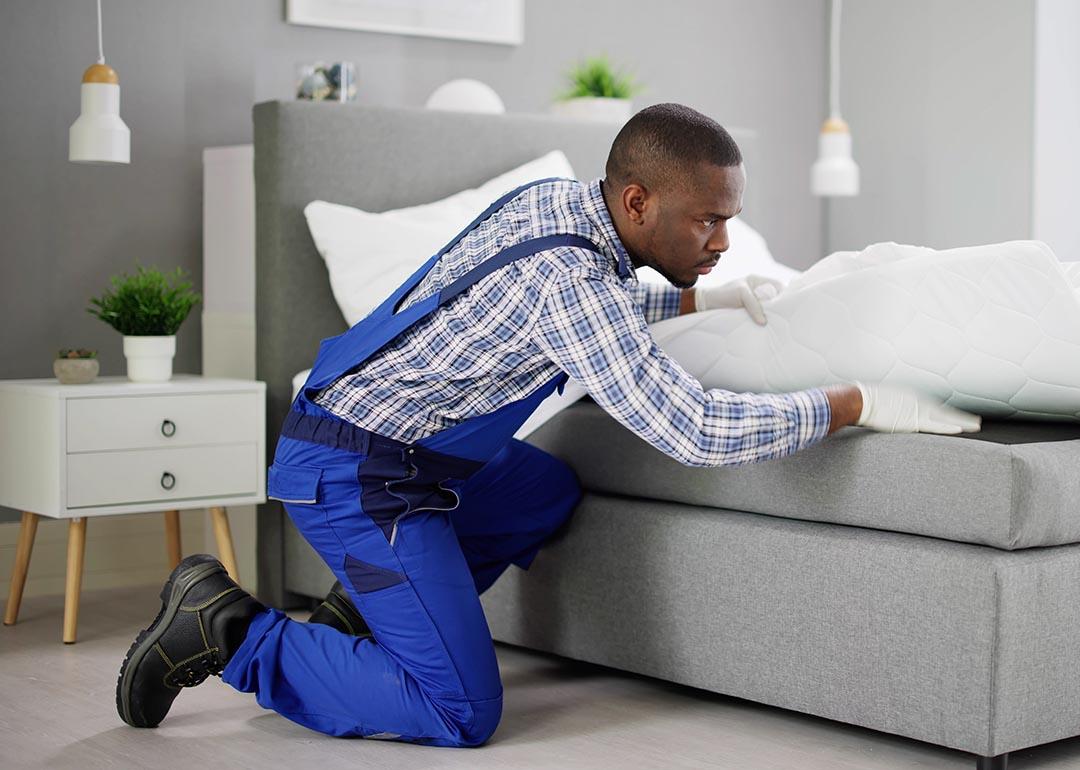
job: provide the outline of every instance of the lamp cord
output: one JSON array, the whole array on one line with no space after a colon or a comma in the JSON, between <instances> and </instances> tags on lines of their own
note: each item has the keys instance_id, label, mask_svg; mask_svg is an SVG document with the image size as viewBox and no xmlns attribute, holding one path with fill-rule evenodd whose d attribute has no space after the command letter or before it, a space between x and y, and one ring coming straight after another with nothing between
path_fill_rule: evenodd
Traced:
<instances>
[{"instance_id":1,"label":"lamp cord","mask_svg":"<svg viewBox=\"0 0 1080 770\"><path fill-rule=\"evenodd\" d=\"M840 68L839 64L840 54L840 24L842 0L831 0L831 8L830 19L831 23L830 40L830 118L840 118L839 99L839 84Z\"/></svg>"},{"instance_id":2,"label":"lamp cord","mask_svg":"<svg viewBox=\"0 0 1080 770\"><path fill-rule=\"evenodd\" d=\"M97 21L98 43L99 54L98 55L98 64L104 64L105 61L103 51L102 26L102 21L101 0L97 0Z\"/></svg>"}]
</instances>

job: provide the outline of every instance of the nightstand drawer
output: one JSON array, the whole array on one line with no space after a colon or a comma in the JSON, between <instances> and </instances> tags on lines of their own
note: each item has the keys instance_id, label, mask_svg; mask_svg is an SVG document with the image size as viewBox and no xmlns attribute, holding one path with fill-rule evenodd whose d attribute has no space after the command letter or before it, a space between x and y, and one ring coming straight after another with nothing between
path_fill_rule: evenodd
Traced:
<instances>
[{"instance_id":1,"label":"nightstand drawer","mask_svg":"<svg viewBox=\"0 0 1080 770\"><path fill-rule=\"evenodd\" d=\"M67 404L66 432L68 453L110 450L237 443L249 440L259 432L262 401L260 393L182 394L181 395L70 399Z\"/></svg>"},{"instance_id":2,"label":"nightstand drawer","mask_svg":"<svg viewBox=\"0 0 1080 770\"><path fill-rule=\"evenodd\" d=\"M67 508L155 502L167 500L254 494L258 483L258 446L253 443L231 445L130 451L102 452L69 455L67 459Z\"/></svg>"}]
</instances>

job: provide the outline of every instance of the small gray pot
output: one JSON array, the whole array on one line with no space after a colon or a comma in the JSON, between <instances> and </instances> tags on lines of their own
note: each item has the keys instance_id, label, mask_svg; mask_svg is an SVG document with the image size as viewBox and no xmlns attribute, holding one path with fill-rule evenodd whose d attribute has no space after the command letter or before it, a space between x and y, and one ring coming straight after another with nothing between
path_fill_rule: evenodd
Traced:
<instances>
[{"instance_id":1,"label":"small gray pot","mask_svg":"<svg viewBox=\"0 0 1080 770\"><path fill-rule=\"evenodd\" d=\"M60 358L54 360L53 369L55 375L61 384L84 384L93 381L99 372L99 361L95 358L80 358L66 359Z\"/></svg>"}]
</instances>

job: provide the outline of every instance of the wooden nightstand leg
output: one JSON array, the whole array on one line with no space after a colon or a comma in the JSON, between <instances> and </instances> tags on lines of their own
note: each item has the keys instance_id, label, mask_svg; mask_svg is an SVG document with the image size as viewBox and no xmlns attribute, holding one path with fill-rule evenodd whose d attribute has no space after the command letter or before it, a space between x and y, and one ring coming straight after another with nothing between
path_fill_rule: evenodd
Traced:
<instances>
[{"instance_id":1,"label":"wooden nightstand leg","mask_svg":"<svg viewBox=\"0 0 1080 770\"><path fill-rule=\"evenodd\" d=\"M239 582L235 555L226 508L222 507L211 507L210 511L219 553L222 562L233 581Z\"/></svg>"},{"instance_id":2,"label":"wooden nightstand leg","mask_svg":"<svg viewBox=\"0 0 1080 770\"><path fill-rule=\"evenodd\" d=\"M179 513L176 509L169 511L165 511L165 525L166 533L167 553L170 565L170 569L174 569L180 562L182 558L181 535Z\"/></svg>"},{"instance_id":3,"label":"wooden nightstand leg","mask_svg":"<svg viewBox=\"0 0 1080 770\"><path fill-rule=\"evenodd\" d=\"M16 623L21 601L37 527L39 516L33 513L23 511L22 515L13 571L3 623L8 626Z\"/></svg>"},{"instance_id":4,"label":"wooden nightstand leg","mask_svg":"<svg viewBox=\"0 0 1080 770\"><path fill-rule=\"evenodd\" d=\"M63 629L63 643L75 643L85 546L86 522L86 517L77 517L70 520L68 538L67 564Z\"/></svg>"}]
</instances>

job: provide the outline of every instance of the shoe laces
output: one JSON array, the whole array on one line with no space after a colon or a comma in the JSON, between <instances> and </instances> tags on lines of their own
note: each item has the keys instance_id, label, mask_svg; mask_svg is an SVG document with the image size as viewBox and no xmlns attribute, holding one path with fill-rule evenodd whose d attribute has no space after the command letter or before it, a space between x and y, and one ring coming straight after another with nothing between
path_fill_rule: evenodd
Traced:
<instances>
[{"instance_id":1,"label":"shoe laces","mask_svg":"<svg viewBox=\"0 0 1080 770\"><path fill-rule=\"evenodd\" d=\"M212 647L196 655L175 664L165 676L165 684L175 687L191 687L200 684L212 675L219 676L225 667L217 647Z\"/></svg>"}]
</instances>

